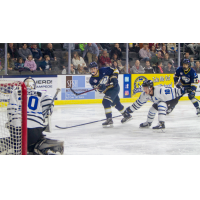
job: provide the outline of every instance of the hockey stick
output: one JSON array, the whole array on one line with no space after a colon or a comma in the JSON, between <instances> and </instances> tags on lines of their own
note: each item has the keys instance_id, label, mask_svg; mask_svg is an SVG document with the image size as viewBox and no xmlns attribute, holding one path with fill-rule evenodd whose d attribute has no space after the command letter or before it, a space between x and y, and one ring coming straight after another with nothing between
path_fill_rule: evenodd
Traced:
<instances>
[{"instance_id":1,"label":"hockey stick","mask_svg":"<svg viewBox=\"0 0 200 200\"><path fill-rule=\"evenodd\" d=\"M107 119L101 119L103 120L99 120L86 123L72 126L68 127L61 127L57 125L54 126L61 129L67 129L71 128L85 125L94 123L102 121L105 121ZM117 116L111 118L116 118L121 116L123 115L119 115Z\"/></svg>"},{"instance_id":2,"label":"hockey stick","mask_svg":"<svg viewBox=\"0 0 200 200\"><path fill-rule=\"evenodd\" d=\"M81 93L76 93L71 87L70 89L76 96L81 95L85 93L87 93L91 91L98 89L96 88L89 90L86 91Z\"/></svg>"}]
</instances>

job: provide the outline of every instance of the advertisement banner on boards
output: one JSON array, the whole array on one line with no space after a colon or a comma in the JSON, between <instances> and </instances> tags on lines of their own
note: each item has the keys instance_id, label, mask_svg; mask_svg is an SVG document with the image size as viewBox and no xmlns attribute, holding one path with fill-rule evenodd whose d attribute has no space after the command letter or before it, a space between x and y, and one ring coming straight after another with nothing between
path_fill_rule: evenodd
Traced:
<instances>
[{"instance_id":1,"label":"advertisement banner on boards","mask_svg":"<svg viewBox=\"0 0 200 200\"><path fill-rule=\"evenodd\" d=\"M55 95L57 87L57 75L53 75L46 77L48 76L41 76L33 75L35 76L30 76L32 78L35 80L36 84L36 90L43 91L47 91L47 93L53 96ZM30 77L29 76L26 76L22 75L24 76L5 76L4 79L7 80L12 80L21 81L23 82L26 78Z\"/></svg>"},{"instance_id":2,"label":"advertisement banner on boards","mask_svg":"<svg viewBox=\"0 0 200 200\"><path fill-rule=\"evenodd\" d=\"M72 87L73 88L75 92L79 93L84 92L88 90L92 89L92 88L89 83L90 75L77 75L69 76L71 75L63 76L62 79L64 78L64 80L62 80L61 96L61 100L70 100L87 99L95 99L95 91L93 91L80 95L76 96L75 94L71 92L70 88Z\"/></svg>"},{"instance_id":3,"label":"advertisement banner on boards","mask_svg":"<svg viewBox=\"0 0 200 200\"><path fill-rule=\"evenodd\" d=\"M124 88L122 89L124 89L123 96L125 98L130 98L131 96L131 74L124 74L123 84Z\"/></svg>"},{"instance_id":4,"label":"advertisement banner on boards","mask_svg":"<svg viewBox=\"0 0 200 200\"><path fill-rule=\"evenodd\" d=\"M142 85L143 81L148 79L153 81L155 86L158 85L162 85L166 87L174 87L174 83L173 74L132 74L131 77L131 91L131 96L138 97L139 97L142 91Z\"/></svg>"},{"instance_id":5,"label":"advertisement banner on boards","mask_svg":"<svg viewBox=\"0 0 200 200\"><path fill-rule=\"evenodd\" d=\"M196 96L200 96L200 74L198 74L198 85L196 91Z\"/></svg>"}]
</instances>

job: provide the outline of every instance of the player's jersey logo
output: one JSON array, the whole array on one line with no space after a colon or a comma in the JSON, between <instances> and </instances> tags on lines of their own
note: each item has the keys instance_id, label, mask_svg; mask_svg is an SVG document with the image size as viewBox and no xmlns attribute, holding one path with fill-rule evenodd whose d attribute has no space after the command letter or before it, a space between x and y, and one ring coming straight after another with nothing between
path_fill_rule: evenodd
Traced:
<instances>
[{"instance_id":1,"label":"player's jersey logo","mask_svg":"<svg viewBox=\"0 0 200 200\"><path fill-rule=\"evenodd\" d=\"M95 79L92 81L95 83L99 82Z\"/></svg>"},{"instance_id":2,"label":"player's jersey logo","mask_svg":"<svg viewBox=\"0 0 200 200\"><path fill-rule=\"evenodd\" d=\"M182 80L186 83L189 83L190 82L190 78L185 76L182 76Z\"/></svg>"},{"instance_id":3,"label":"player's jersey logo","mask_svg":"<svg viewBox=\"0 0 200 200\"><path fill-rule=\"evenodd\" d=\"M137 77L134 83L134 87L133 94L135 94L139 92L143 92L142 87L142 85L143 81L147 80L147 78L143 76L139 76L138 79Z\"/></svg>"},{"instance_id":4,"label":"player's jersey logo","mask_svg":"<svg viewBox=\"0 0 200 200\"><path fill-rule=\"evenodd\" d=\"M109 80L109 76L105 76L100 80L100 84L107 84Z\"/></svg>"}]
</instances>

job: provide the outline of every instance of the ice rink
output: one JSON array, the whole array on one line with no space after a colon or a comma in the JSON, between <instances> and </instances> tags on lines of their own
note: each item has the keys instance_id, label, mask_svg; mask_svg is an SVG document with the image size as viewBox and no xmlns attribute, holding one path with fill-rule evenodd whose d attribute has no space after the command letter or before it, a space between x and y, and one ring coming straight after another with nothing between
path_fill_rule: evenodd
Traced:
<instances>
[{"instance_id":1,"label":"ice rink","mask_svg":"<svg viewBox=\"0 0 200 200\"><path fill-rule=\"evenodd\" d=\"M99 122L74 128L64 129L59 129L54 126L58 125L63 127L76 125L98 120L105 119L104 110L102 104L78 105L55 106L53 115L52 116L52 133L44 133L50 138L64 140L64 154L69 155L128 155L196 155L200 155L200 117L197 117L196 110L190 101L180 101L172 113L166 116L165 131L155 131L151 128L139 128L140 123L145 122L147 117L148 111L152 104L153 103L148 103L139 110L132 114L133 119L125 124L121 124L122 117L120 117L113 119L114 123L114 128L102 128L102 122ZM113 106L113 116L119 115L119 113ZM155 126L158 122L157 114L152 125ZM126 108L132 103L123 103Z\"/></svg>"}]
</instances>

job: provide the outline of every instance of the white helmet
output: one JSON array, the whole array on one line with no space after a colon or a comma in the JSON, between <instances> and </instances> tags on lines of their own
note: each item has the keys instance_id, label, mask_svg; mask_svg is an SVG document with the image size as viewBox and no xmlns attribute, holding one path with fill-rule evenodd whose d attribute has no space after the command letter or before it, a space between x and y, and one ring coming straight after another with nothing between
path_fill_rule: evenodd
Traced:
<instances>
[{"instance_id":1,"label":"white helmet","mask_svg":"<svg viewBox=\"0 0 200 200\"><path fill-rule=\"evenodd\" d=\"M35 80L30 77L28 79L27 77L24 81L25 84L27 88L32 89L36 89L36 84Z\"/></svg>"}]
</instances>

